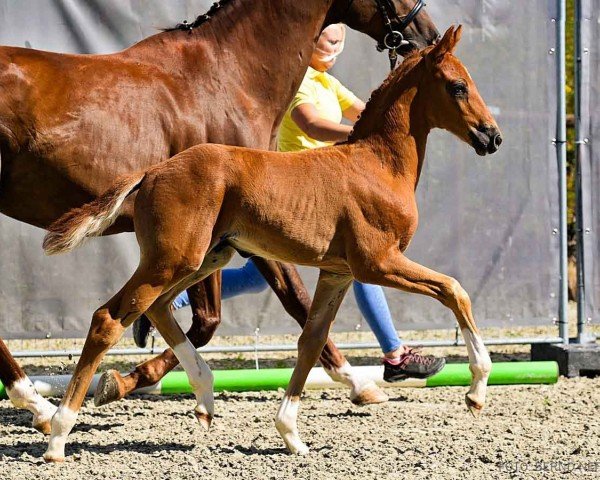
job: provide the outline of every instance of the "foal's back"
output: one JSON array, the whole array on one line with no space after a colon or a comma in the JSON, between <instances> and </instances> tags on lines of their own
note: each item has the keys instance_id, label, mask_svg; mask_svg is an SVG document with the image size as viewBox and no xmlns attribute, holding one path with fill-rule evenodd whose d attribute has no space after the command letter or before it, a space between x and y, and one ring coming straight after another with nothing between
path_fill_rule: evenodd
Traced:
<instances>
[{"instance_id":1,"label":"foal's back","mask_svg":"<svg viewBox=\"0 0 600 480\"><path fill-rule=\"evenodd\" d=\"M349 242L356 242L357 230L365 228L365 222L373 225L390 222L390 215L398 216L398 212L412 212L413 204L402 206L398 202L408 202L394 191L402 188L401 183L393 182L380 163L369 157L373 154L355 145L343 145L293 153L270 152L231 146L205 144L196 146L151 169L147 174L136 200L136 230L143 239L156 237L158 244L152 243L149 248L169 244L172 238L198 236L199 232L210 232L193 246L201 250L210 249L225 239L239 250L270 258L306 265L336 265L343 261ZM378 209L379 204L394 208ZM158 221L161 226L160 230L155 229Z\"/></svg>"}]
</instances>

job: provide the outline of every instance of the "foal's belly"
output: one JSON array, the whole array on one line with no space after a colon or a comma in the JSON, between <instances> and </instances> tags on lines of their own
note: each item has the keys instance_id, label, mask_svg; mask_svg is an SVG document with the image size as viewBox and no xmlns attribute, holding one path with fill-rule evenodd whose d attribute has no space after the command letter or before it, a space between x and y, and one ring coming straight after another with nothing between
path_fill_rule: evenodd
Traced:
<instances>
[{"instance_id":1,"label":"foal's belly","mask_svg":"<svg viewBox=\"0 0 600 480\"><path fill-rule=\"evenodd\" d=\"M265 230L253 229L239 234L229 241L238 251L268 259L289 263L344 271L348 270L346 261L341 252L328 241L318 237L308 241L304 239L278 234Z\"/></svg>"}]
</instances>

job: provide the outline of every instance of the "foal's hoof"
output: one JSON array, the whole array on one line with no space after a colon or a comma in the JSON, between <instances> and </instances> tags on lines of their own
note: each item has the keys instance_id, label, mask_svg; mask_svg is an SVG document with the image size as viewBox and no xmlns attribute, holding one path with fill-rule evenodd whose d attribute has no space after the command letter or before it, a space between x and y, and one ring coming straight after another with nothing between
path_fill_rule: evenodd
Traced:
<instances>
[{"instance_id":1,"label":"foal's hoof","mask_svg":"<svg viewBox=\"0 0 600 480\"><path fill-rule=\"evenodd\" d=\"M45 454L44 453L43 458L46 463L62 463L66 460L65 459L64 457L57 457L51 456L47 454Z\"/></svg>"},{"instance_id":2,"label":"foal's hoof","mask_svg":"<svg viewBox=\"0 0 600 480\"><path fill-rule=\"evenodd\" d=\"M102 406L121 399L124 395L124 389L121 375L115 370L108 370L102 374L101 378L100 378L94 394L94 403L96 407Z\"/></svg>"},{"instance_id":3,"label":"foal's hoof","mask_svg":"<svg viewBox=\"0 0 600 480\"><path fill-rule=\"evenodd\" d=\"M194 410L194 414L197 420L201 427L207 431L209 431L212 421L213 416L207 413L198 411L199 410Z\"/></svg>"},{"instance_id":4,"label":"foal's hoof","mask_svg":"<svg viewBox=\"0 0 600 480\"><path fill-rule=\"evenodd\" d=\"M474 418L478 418L480 415L484 405L477 402L473 400L469 397L469 394L466 394L465 398L465 402L470 412L473 416Z\"/></svg>"},{"instance_id":5,"label":"foal's hoof","mask_svg":"<svg viewBox=\"0 0 600 480\"><path fill-rule=\"evenodd\" d=\"M383 403L388 401L389 397L385 394L383 390L376 385L375 383L371 383L363 388L359 393L355 393L355 391L352 391L350 398L353 404L360 406Z\"/></svg>"}]
</instances>

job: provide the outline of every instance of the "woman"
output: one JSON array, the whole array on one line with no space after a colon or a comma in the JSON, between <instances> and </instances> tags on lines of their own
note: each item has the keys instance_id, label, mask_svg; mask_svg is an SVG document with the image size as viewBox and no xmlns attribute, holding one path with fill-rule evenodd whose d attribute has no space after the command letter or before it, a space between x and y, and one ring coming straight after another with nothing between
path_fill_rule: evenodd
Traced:
<instances>
[{"instance_id":1,"label":"woman","mask_svg":"<svg viewBox=\"0 0 600 480\"><path fill-rule=\"evenodd\" d=\"M343 50L345 38L345 27L340 23L326 28L320 35L307 72L299 89L283 119L278 135L278 151L294 151L331 145L336 142L346 140L353 127L340 123L343 117L354 123L365 107L364 103L327 72L335 63L337 57ZM376 337L384 353L384 381L395 382L409 377L426 378L440 371L445 364L445 359L422 355L403 345L395 329L382 287L353 281L353 288L359 308ZM250 259L241 269L227 269L223 271L222 299L246 293L254 293L267 289L267 284ZM185 290L172 303L176 310L190 304Z\"/></svg>"}]
</instances>

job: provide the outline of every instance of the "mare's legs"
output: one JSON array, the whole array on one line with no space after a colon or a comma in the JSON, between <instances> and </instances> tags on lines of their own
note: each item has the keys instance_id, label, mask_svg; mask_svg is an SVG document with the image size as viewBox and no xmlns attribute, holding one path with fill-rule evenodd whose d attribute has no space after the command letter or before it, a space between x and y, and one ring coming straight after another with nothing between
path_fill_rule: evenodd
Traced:
<instances>
[{"instance_id":1,"label":"mare's legs","mask_svg":"<svg viewBox=\"0 0 600 480\"><path fill-rule=\"evenodd\" d=\"M171 349L167 349L160 355L144 362L136 367L133 372L123 377L117 372L113 370L103 373L95 395L95 405L103 405L122 398L136 389L157 383L164 375L178 364L177 357ZM294 266L253 256L252 260L278 297L289 314L304 328L310 306L310 298L302 281ZM216 273L187 290L193 311L193 322L187 335L193 345L197 348L205 345L210 341L220 322L220 273ZM375 383L355 373L343 355L329 338L319 358L329 375L335 380L349 386L351 390L350 397L353 403L360 405L379 403L387 401L388 397Z\"/></svg>"},{"instance_id":2,"label":"mare's legs","mask_svg":"<svg viewBox=\"0 0 600 480\"><path fill-rule=\"evenodd\" d=\"M293 265L273 261L253 256L252 260L278 297L288 313L294 318L301 327L305 327L311 306L310 297L296 269ZM354 371L344 356L328 336L319 358L322 365L331 378L346 385L351 388L350 398L353 403L361 405L380 403L388 400L387 395L372 381L362 377Z\"/></svg>"},{"instance_id":3,"label":"mare's legs","mask_svg":"<svg viewBox=\"0 0 600 480\"><path fill-rule=\"evenodd\" d=\"M298 360L289 384L275 419L276 428L291 452L301 454L307 453L308 448L300 439L297 426L297 415L301 394L309 372L317 360L326 342L330 327L352 279L350 276L343 276L321 271L308 318L298 342Z\"/></svg>"},{"instance_id":4,"label":"mare's legs","mask_svg":"<svg viewBox=\"0 0 600 480\"><path fill-rule=\"evenodd\" d=\"M469 391L466 396L466 404L473 415L478 415L485 403L487 381L491 368L491 361L489 355L476 326L471 307L471 303L468 295L457 280L429 269L410 260L394 248L389 256L374 268L365 268L371 262L362 258L351 264L352 272L359 281L395 288L409 292L427 295L436 299L453 311L463 335L468 352L472 381Z\"/></svg>"},{"instance_id":5,"label":"mare's legs","mask_svg":"<svg viewBox=\"0 0 600 480\"><path fill-rule=\"evenodd\" d=\"M0 380L4 386L8 396L12 403L15 407L29 410L33 415L33 427L45 434L50 434L50 420L56 411L56 407L47 400L42 397L35 389L31 381L17 363L10 353L4 341L0 337Z\"/></svg>"}]
</instances>

